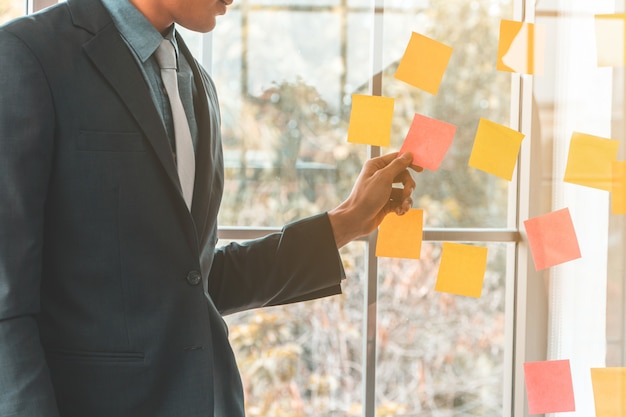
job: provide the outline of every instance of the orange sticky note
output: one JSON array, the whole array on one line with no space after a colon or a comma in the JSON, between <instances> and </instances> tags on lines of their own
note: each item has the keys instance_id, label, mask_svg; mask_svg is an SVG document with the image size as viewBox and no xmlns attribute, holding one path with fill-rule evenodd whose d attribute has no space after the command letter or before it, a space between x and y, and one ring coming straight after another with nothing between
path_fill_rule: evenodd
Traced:
<instances>
[{"instance_id":1,"label":"orange sticky note","mask_svg":"<svg viewBox=\"0 0 626 417\"><path fill-rule=\"evenodd\" d=\"M524 363L524 370L529 410L529 414L559 413L557 412L571 412L575 411L575 404L573 387L570 364L570 360L555 360L551 361L531 362Z\"/></svg>"},{"instance_id":2,"label":"orange sticky note","mask_svg":"<svg viewBox=\"0 0 626 417\"><path fill-rule=\"evenodd\" d=\"M419 209L412 209L403 215L399 216L393 212L387 214L379 226L376 250L376 256L381 257L416 259L420 259L422 242L423 226L423 210Z\"/></svg>"},{"instance_id":3,"label":"orange sticky note","mask_svg":"<svg viewBox=\"0 0 626 417\"><path fill-rule=\"evenodd\" d=\"M626 417L626 368L591 368L591 376L594 395L596 417Z\"/></svg>"},{"instance_id":4,"label":"orange sticky note","mask_svg":"<svg viewBox=\"0 0 626 417\"><path fill-rule=\"evenodd\" d=\"M388 147L390 143L391 130L394 107L394 99L380 96L371 96L355 94L352 97L352 104L348 130L348 142L361 144L365 144L377 146Z\"/></svg>"},{"instance_id":5,"label":"orange sticky note","mask_svg":"<svg viewBox=\"0 0 626 417\"><path fill-rule=\"evenodd\" d=\"M569 210L565 208L524 221L526 231L535 266L538 271L547 268L569 261L580 258L581 256L578 241Z\"/></svg>"},{"instance_id":6,"label":"orange sticky note","mask_svg":"<svg viewBox=\"0 0 626 417\"><path fill-rule=\"evenodd\" d=\"M399 153L410 151L413 156L413 164L435 172L439 167L453 140L457 128L454 125L421 115L415 114L413 120Z\"/></svg>"},{"instance_id":7,"label":"orange sticky note","mask_svg":"<svg viewBox=\"0 0 626 417\"><path fill-rule=\"evenodd\" d=\"M595 16L595 26L597 53L597 64L599 67L614 66L626 66L626 14L623 13L619 14L600 14Z\"/></svg>"},{"instance_id":8,"label":"orange sticky note","mask_svg":"<svg viewBox=\"0 0 626 417\"><path fill-rule=\"evenodd\" d=\"M607 191L611 191L613 180L612 162L616 161L619 145L619 141L576 132L574 132L571 139L566 169L563 181Z\"/></svg>"},{"instance_id":9,"label":"orange sticky note","mask_svg":"<svg viewBox=\"0 0 626 417\"><path fill-rule=\"evenodd\" d=\"M530 23L506 20L502 20L500 26L500 36L496 69L503 71L528 74L542 75L544 70L545 42L545 26Z\"/></svg>"},{"instance_id":10,"label":"orange sticky note","mask_svg":"<svg viewBox=\"0 0 626 417\"><path fill-rule=\"evenodd\" d=\"M611 206L613 214L626 214L626 161L614 161L612 165L612 171L613 177L611 195Z\"/></svg>"},{"instance_id":11,"label":"orange sticky note","mask_svg":"<svg viewBox=\"0 0 626 417\"><path fill-rule=\"evenodd\" d=\"M394 75L395 78L434 95L436 95L451 56L453 49L449 46L417 33L413 32L410 39L403 56Z\"/></svg>"},{"instance_id":12,"label":"orange sticky note","mask_svg":"<svg viewBox=\"0 0 626 417\"><path fill-rule=\"evenodd\" d=\"M486 270L488 249L484 247L454 243L444 242L443 245L439 269L435 289L436 291L477 298L481 296L485 272Z\"/></svg>"},{"instance_id":13,"label":"orange sticky note","mask_svg":"<svg viewBox=\"0 0 626 417\"><path fill-rule=\"evenodd\" d=\"M524 134L517 131L491 121L481 118L478 127L468 166L479 169L510 181L517 161Z\"/></svg>"}]
</instances>

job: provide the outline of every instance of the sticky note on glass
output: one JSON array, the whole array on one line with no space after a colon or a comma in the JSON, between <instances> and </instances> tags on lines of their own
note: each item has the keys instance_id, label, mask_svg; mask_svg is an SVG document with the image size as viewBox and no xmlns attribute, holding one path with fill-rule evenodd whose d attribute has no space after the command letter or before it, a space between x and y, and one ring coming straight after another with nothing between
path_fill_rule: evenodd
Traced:
<instances>
[{"instance_id":1,"label":"sticky note on glass","mask_svg":"<svg viewBox=\"0 0 626 417\"><path fill-rule=\"evenodd\" d=\"M581 255L577 237L570 213L568 208L565 208L524 221L524 224L535 266L538 271L569 261L580 258Z\"/></svg>"},{"instance_id":2,"label":"sticky note on glass","mask_svg":"<svg viewBox=\"0 0 626 417\"><path fill-rule=\"evenodd\" d=\"M626 368L591 368L591 375L595 405L596 417L626 417Z\"/></svg>"},{"instance_id":3,"label":"sticky note on glass","mask_svg":"<svg viewBox=\"0 0 626 417\"><path fill-rule=\"evenodd\" d=\"M552 360L554 361L530 362L524 364L524 371L526 386L529 411L530 414L537 414L567 412L571 412L575 411L575 404L573 387L570 364L570 360Z\"/></svg>"},{"instance_id":4,"label":"sticky note on glass","mask_svg":"<svg viewBox=\"0 0 626 417\"><path fill-rule=\"evenodd\" d=\"M595 27L597 51L597 64L599 67L614 66L626 66L626 14L600 14L595 16Z\"/></svg>"},{"instance_id":5,"label":"sticky note on glass","mask_svg":"<svg viewBox=\"0 0 626 417\"><path fill-rule=\"evenodd\" d=\"M613 214L626 214L626 161L615 161L612 165L612 170L613 178L611 194L611 208Z\"/></svg>"},{"instance_id":6,"label":"sticky note on glass","mask_svg":"<svg viewBox=\"0 0 626 417\"><path fill-rule=\"evenodd\" d=\"M517 161L524 134L517 131L491 121L481 118L478 127L469 161L469 166L478 169L505 179L510 181Z\"/></svg>"},{"instance_id":7,"label":"sticky note on glass","mask_svg":"<svg viewBox=\"0 0 626 417\"><path fill-rule=\"evenodd\" d=\"M393 212L389 213L383 220L379 226L376 250L376 256L381 257L416 259L420 258L422 242L423 226L423 210L419 209L412 209L403 215L399 216Z\"/></svg>"},{"instance_id":8,"label":"sticky note on glass","mask_svg":"<svg viewBox=\"0 0 626 417\"><path fill-rule=\"evenodd\" d=\"M394 99L389 97L361 95L355 94L352 97L352 104L348 130L348 142L362 144L366 144L376 146L388 147L390 143L391 130L394 107Z\"/></svg>"},{"instance_id":9,"label":"sticky note on glass","mask_svg":"<svg viewBox=\"0 0 626 417\"><path fill-rule=\"evenodd\" d=\"M525 74L542 75L544 70L545 44L546 34L544 25L530 23L506 20L502 20L500 26L500 35L496 68L501 71L511 72Z\"/></svg>"},{"instance_id":10,"label":"sticky note on glass","mask_svg":"<svg viewBox=\"0 0 626 417\"><path fill-rule=\"evenodd\" d=\"M576 184L607 191L611 191L613 180L612 164L616 160L620 141L590 135L577 132L573 132L571 139L567 163L563 181Z\"/></svg>"},{"instance_id":11,"label":"sticky note on glass","mask_svg":"<svg viewBox=\"0 0 626 417\"><path fill-rule=\"evenodd\" d=\"M395 78L434 95L436 95L440 85L452 53L453 48L437 41L417 33L413 32L405 51L394 76Z\"/></svg>"},{"instance_id":12,"label":"sticky note on glass","mask_svg":"<svg viewBox=\"0 0 626 417\"><path fill-rule=\"evenodd\" d=\"M486 270L488 249L484 247L454 243L443 242L440 264L435 289L436 291L477 298L481 296L485 272Z\"/></svg>"},{"instance_id":13,"label":"sticky note on glass","mask_svg":"<svg viewBox=\"0 0 626 417\"><path fill-rule=\"evenodd\" d=\"M403 144L400 150L400 154L409 150L413 156L413 164L432 171L436 171L439 167L453 140L457 127L451 124L421 115L415 114L413 120Z\"/></svg>"}]
</instances>

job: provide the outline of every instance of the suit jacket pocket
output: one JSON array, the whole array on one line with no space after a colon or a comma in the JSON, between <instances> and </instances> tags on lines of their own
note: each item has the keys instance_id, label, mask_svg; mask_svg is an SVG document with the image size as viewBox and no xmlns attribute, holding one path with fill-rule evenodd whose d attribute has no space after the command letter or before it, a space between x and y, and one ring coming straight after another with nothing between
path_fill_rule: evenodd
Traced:
<instances>
[{"instance_id":1,"label":"suit jacket pocket","mask_svg":"<svg viewBox=\"0 0 626 417\"><path fill-rule=\"evenodd\" d=\"M144 139L140 132L111 132L89 131L80 131L77 143L77 149L81 151L123 152L141 152L146 150Z\"/></svg>"},{"instance_id":2,"label":"suit jacket pocket","mask_svg":"<svg viewBox=\"0 0 626 417\"><path fill-rule=\"evenodd\" d=\"M135 364L144 364L145 354L142 352L119 352L97 351L90 351L63 349L48 350L48 354L53 360L61 362L70 363L100 364L107 365L118 364L122 365Z\"/></svg>"}]
</instances>

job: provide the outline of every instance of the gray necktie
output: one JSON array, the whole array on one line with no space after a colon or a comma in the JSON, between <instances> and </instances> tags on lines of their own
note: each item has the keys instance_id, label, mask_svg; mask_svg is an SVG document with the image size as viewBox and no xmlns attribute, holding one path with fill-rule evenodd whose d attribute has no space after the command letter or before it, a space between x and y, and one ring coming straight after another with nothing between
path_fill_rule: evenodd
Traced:
<instances>
[{"instance_id":1,"label":"gray necktie","mask_svg":"<svg viewBox=\"0 0 626 417\"><path fill-rule=\"evenodd\" d=\"M156 58L161 70L161 75L163 83L167 93L171 109L174 127L177 167L180 182L184 199L190 211L191 207L195 176L195 160L194 149L188 122L180 96L177 79L177 60L175 51L172 43L169 39L164 39L159 46L155 53Z\"/></svg>"}]
</instances>

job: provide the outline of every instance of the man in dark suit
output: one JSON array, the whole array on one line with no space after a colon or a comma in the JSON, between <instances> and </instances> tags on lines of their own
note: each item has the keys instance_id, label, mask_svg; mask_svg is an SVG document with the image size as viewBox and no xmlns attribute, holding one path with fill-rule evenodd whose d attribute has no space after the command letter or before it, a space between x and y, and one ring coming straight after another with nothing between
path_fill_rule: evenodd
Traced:
<instances>
[{"instance_id":1,"label":"man in dark suit","mask_svg":"<svg viewBox=\"0 0 626 417\"><path fill-rule=\"evenodd\" d=\"M207 73L198 65L174 30L175 23L197 31L210 31L232 0L68 0L43 12L0 27L0 345L0 416L7 417L238 417L243 415L243 392L221 314L259 307L295 302L339 293L343 271L337 248L375 229L388 211L406 212L415 184L407 170L412 156L387 155L367 161L349 197L337 209L285 226L281 232L254 241L217 248L217 214L224 182L218 103L214 86ZM179 86L195 155L193 194L186 201L178 172L173 114L162 87L153 52L164 37L178 49ZM402 197L390 200L391 186L396 180L406 184Z\"/></svg>"}]
</instances>

